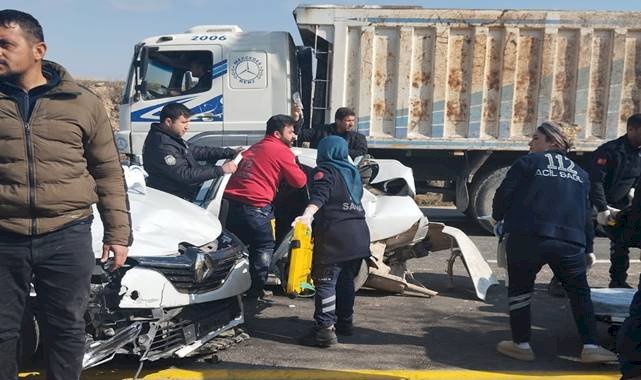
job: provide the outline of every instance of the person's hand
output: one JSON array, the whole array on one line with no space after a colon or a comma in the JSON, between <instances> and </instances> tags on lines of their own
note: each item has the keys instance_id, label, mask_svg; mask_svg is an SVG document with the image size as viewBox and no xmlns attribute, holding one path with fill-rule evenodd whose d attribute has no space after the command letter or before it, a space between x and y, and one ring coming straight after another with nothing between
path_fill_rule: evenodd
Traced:
<instances>
[{"instance_id":1,"label":"person's hand","mask_svg":"<svg viewBox=\"0 0 641 380\"><path fill-rule=\"evenodd\" d=\"M299 222L305 225L309 228L311 228L314 218L312 214L306 213L304 213L304 214L295 218L291 225L292 227L296 226L294 225Z\"/></svg>"},{"instance_id":2,"label":"person's hand","mask_svg":"<svg viewBox=\"0 0 641 380\"><path fill-rule=\"evenodd\" d=\"M596 257L594 253L588 253L586 256L586 272L588 272L589 273L592 267L596 260Z\"/></svg>"},{"instance_id":3,"label":"person's hand","mask_svg":"<svg viewBox=\"0 0 641 380\"><path fill-rule=\"evenodd\" d=\"M607 206L607 207L611 214L614 219L616 216L621 210L610 206Z\"/></svg>"},{"instance_id":4,"label":"person's hand","mask_svg":"<svg viewBox=\"0 0 641 380\"><path fill-rule=\"evenodd\" d=\"M598 213L597 216L597 223L603 226L606 226L614 220L616 216L620 211L619 209L614 208L610 206L607 206L607 209Z\"/></svg>"},{"instance_id":5,"label":"person's hand","mask_svg":"<svg viewBox=\"0 0 641 380\"><path fill-rule=\"evenodd\" d=\"M128 253L128 248L127 246L112 244L103 244L101 263L106 263L109 258L111 252L113 255L113 261L110 268L110 271L113 271L123 266L126 260Z\"/></svg>"},{"instance_id":6,"label":"person's hand","mask_svg":"<svg viewBox=\"0 0 641 380\"><path fill-rule=\"evenodd\" d=\"M234 173L237 169L237 166L235 162L233 161L227 161L221 166L224 173L226 174L230 174Z\"/></svg>"},{"instance_id":7,"label":"person's hand","mask_svg":"<svg viewBox=\"0 0 641 380\"><path fill-rule=\"evenodd\" d=\"M606 210L598 212L596 220L599 225L606 226L611 217L611 211L606 209Z\"/></svg>"},{"instance_id":8,"label":"person's hand","mask_svg":"<svg viewBox=\"0 0 641 380\"><path fill-rule=\"evenodd\" d=\"M300 119L302 112L302 111L298 105L296 103L292 103L291 112L291 117L296 121L298 121Z\"/></svg>"},{"instance_id":9,"label":"person's hand","mask_svg":"<svg viewBox=\"0 0 641 380\"><path fill-rule=\"evenodd\" d=\"M246 148L241 146L242 147L238 147L234 149L235 151L235 155L236 155L246 150Z\"/></svg>"}]
</instances>

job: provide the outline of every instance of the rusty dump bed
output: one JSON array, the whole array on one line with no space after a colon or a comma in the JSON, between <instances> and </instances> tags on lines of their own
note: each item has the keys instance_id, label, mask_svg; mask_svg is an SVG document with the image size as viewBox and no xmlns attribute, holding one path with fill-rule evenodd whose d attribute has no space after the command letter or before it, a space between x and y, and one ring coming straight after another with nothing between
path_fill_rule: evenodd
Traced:
<instances>
[{"instance_id":1,"label":"rusty dump bed","mask_svg":"<svg viewBox=\"0 0 641 380\"><path fill-rule=\"evenodd\" d=\"M331 119L336 108L344 105L354 107L359 115L359 131L367 135L370 146L382 148L526 150L527 139L537 125L547 119L576 123L580 128L576 144L579 151L591 150L603 142L624 134L626 117L641 110L641 12L545 11L501 10L443 10L414 7L366 7L300 6L294 12L305 45L316 46L320 54L325 47L329 55L328 75L330 83L327 117Z\"/></svg>"}]
</instances>

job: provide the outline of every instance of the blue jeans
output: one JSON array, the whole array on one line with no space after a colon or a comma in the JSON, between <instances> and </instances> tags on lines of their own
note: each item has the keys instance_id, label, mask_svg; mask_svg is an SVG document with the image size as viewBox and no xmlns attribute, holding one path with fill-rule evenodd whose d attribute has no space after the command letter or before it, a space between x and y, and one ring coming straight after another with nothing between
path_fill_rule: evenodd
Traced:
<instances>
[{"instance_id":1,"label":"blue jeans","mask_svg":"<svg viewBox=\"0 0 641 380\"><path fill-rule=\"evenodd\" d=\"M38 236L26 236L0 231L0 295L3 305L0 309L0 379L15 379L17 375L17 350L23 313L32 280L37 294L37 315L44 337L47 379L78 379L82 369L82 362L85 346L85 327L84 314L89 299L91 274L96 263L92 249L91 218L60 230Z\"/></svg>"},{"instance_id":2,"label":"blue jeans","mask_svg":"<svg viewBox=\"0 0 641 380\"><path fill-rule=\"evenodd\" d=\"M342 324L351 324L353 317L353 309L355 297L354 280L359 271L363 259L361 258L333 264L314 265L312 269L312 276L314 283L316 292L315 297L315 307L314 318L317 325L324 327L330 327L337 323Z\"/></svg>"},{"instance_id":3,"label":"blue jeans","mask_svg":"<svg viewBox=\"0 0 641 380\"><path fill-rule=\"evenodd\" d=\"M568 242L535 236L510 234L507 241L507 261L509 281L508 292L510 323L514 342L518 343L529 342L531 334L531 322L530 307L536 275L545 264L549 265L567 292L576 326L582 338L584 344L594 344L596 340L596 322L587 279L584 247Z\"/></svg>"},{"instance_id":4,"label":"blue jeans","mask_svg":"<svg viewBox=\"0 0 641 380\"><path fill-rule=\"evenodd\" d=\"M258 297L262 295L263 289L267 279L275 244L272 225L272 219L274 219L273 208L271 204L260 208L241 203L233 200L229 200L229 210L226 225L227 229L238 237L242 242L248 246L250 267L250 275L252 282L251 287L247 294L249 297Z\"/></svg>"}]
</instances>

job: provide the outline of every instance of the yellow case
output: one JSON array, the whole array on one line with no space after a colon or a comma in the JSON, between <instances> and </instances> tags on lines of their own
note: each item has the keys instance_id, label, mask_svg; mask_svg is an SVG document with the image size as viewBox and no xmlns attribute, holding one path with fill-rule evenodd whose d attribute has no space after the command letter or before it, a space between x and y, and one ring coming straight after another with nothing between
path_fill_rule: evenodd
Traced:
<instances>
[{"instance_id":1,"label":"yellow case","mask_svg":"<svg viewBox=\"0 0 641 380\"><path fill-rule=\"evenodd\" d=\"M291 245L292 248L289 257L289 271L287 281L286 292L291 297L299 296L304 290L309 289L311 280L311 270L313 246L312 243L312 230L302 223L297 222L294 227L293 235Z\"/></svg>"}]
</instances>

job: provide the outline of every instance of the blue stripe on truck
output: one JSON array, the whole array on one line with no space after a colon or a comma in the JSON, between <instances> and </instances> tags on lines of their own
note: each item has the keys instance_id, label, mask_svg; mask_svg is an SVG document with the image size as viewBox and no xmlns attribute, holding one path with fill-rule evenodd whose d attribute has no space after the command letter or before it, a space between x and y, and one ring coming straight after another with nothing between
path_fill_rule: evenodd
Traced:
<instances>
[{"instance_id":1,"label":"blue stripe on truck","mask_svg":"<svg viewBox=\"0 0 641 380\"><path fill-rule=\"evenodd\" d=\"M191 96L180 99L173 98L162 103L140 109L131 113L131 122L158 122L161 109L167 104L174 102L184 104L197 98L196 96ZM213 113L213 120L206 122L218 122L223 121L223 95L221 94L205 101L189 109L193 115L204 113ZM192 123L205 122L202 120L191 120Z\"/></svg>"}]
</instances>

